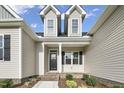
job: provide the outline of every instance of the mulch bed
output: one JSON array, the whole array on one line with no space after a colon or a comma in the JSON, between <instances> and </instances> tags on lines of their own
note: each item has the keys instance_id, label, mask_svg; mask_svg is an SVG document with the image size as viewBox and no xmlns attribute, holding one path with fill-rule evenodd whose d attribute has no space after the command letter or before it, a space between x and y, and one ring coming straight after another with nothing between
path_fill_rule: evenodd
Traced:
<instances>
[{"instance_id":1,"label":"mulch bed","mask_svg":"<svg viewBox=\"0 0 124 93\"><path fill-rule=\"evenodd\" d=\"M78 87L85 88L93 88L92 86L88 86L84 80L78 79L74 79L75 82L76 80ZM62 78L61 77L58 84L59 86L59 88L68 88L66 85L66 79ZM106 88L108 87L102 84L98 83L97 83L95 87L94 88Z\"/></svg>"},{"instance_id":2,"label":"mulch bed","mask_svg":"<svg viewBox=\"0 0 124 93\"><path fill-rule=\"evenodd\" d=\"M41 80L39 77L33 77L35 78L31 78L24 82L18 85L13 86L13 88L32 88L37 82Z\"/></svg>"}]
</instances>

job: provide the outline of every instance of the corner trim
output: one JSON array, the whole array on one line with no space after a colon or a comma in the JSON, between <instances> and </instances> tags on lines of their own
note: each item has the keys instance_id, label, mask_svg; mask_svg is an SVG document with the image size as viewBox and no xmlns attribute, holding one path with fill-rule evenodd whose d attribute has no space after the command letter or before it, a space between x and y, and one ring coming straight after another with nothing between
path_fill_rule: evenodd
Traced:
<instances>
[{"instance_id":1,"label":"corner trim","mask_svg":"<svg viewBox=\"0 0 124 93\"><path fill-rule=\"evenodd\" d=\"M19 28L19 78L22 78L22 30L23 29Z\"/></svg>"}]
</instances>

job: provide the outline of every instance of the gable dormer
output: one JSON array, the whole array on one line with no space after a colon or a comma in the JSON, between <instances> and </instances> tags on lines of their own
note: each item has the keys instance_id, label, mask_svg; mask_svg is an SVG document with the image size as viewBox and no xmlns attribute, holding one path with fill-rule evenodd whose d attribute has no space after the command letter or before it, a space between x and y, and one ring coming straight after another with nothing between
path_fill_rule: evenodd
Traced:
<instances>
[{"instance_id":1,"label":"gable dormer","mask_svg":"<svg viewBox=\"0 0 124 93\"><path fill-rule=\"evenodd\" d=\"M61 18L60 13L56 8L56 7L52 5L47 5L49 6L45 6L40 13L42 19L44 24L44 36L47 37L57 37L60 33L60 31L61 27L60 29Z\"/></svg>"},{"instance_id":2,"label":"gable dormer","mask_svg":"<svg viewBox=\"0 0 124 93\"><path fill-rule=\"evenodd\" d=\"M82 7L78 5L74 5L70 7L65 14L65 22L64 20L65 23L65 27L64 25L65 29L64 30L66 31L64 31L67 36L76 36L74 37L78 36L82 36L82 26L83 20L86 14L86 13L82 8Z\"/></svg>"}]
</instances>

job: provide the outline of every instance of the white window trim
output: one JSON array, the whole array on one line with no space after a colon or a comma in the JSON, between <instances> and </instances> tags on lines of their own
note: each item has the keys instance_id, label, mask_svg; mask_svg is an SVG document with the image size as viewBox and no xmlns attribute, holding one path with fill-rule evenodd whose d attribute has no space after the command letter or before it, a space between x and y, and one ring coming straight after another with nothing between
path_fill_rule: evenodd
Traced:
<instances>
[{"instance_id":1,"label":"white window trim","mask_svg":"<svg viewBox=\"0 0 124 93\"><path fill-rule=\"evenodd\" d=\"M71 34L75 34L73 35L78 34L79 34L79 18L72 18L71 21ZM72 20L78 20L78 29L77 33L73 33L72 28L73 30L72 25Z\"/></svg>"},{"instance_id":2,"label":"white window trim","mask_svg":"<svg viewBox=\"0 0 124 93\"><path fill-rule=\"evenodd\" d=\"M0 61L4 61L4 34L0 34L1 37L2 35L2 45L3 43L2 47L0 47L1 48L3 48L3 59L1 60Z\"/></svg>"},{"instance_id":3,"label":"white window trim","mask_svg":"<svg viewBox=\"0 0 124 93\"><path fill-rule=\"evenodd\" d=\"M66 64L66 59L64 55L64 65L83 65L79 63L80 62L80 58L79 51L66 51L65 54L66 56L66 53L71 53L71 64ZM78 64L73 64L73 54L74 52L78 52L78 60Z\"/></svg>"},{"instance_id":4,"label":"white window trim","mask_svg":"<svg viewBox=\"0 0 124 93\"><path fill-rule=\"evenodd\" d=\"M46 25L47 31L46 29L48 35L49 32L50 33L54 33L55 27L55 19L53 18L48 18L46 21ZM48 31L48 20L53 20L53 31Z\"/></svg>"},{"instance_id":5,"label":"white window trim","mask_svg":"<svg viewBox=\"0 0 124 93\"><path fill-rule=\"evenodd\" d=\"M73 51L73 53L75 52L78 52L78 64L74 64L72 63L72 65L80 65L79 61L80 62L80 57L79 57L80 55L79 55L79 51ZM72 55L74 55L72 54ZM74 58L74 57L73 58ZM72 59L73 60L73 59ZM73 62L73 61L72 62Z\"/></svg>"},{"instance_id":6,"label":"white window trim","mask_svg":"<svg viewBox=\"0 0 124 93\"><path fill-rule=\"evenodd\" d=\"M72 52L68 52L70 51L66 52L65 51L64 60L64 65L72 65ZM66 56L65 58L66 54L67 53L71 53L71 64L66 64Z\"/></svg>"}]
</instances>

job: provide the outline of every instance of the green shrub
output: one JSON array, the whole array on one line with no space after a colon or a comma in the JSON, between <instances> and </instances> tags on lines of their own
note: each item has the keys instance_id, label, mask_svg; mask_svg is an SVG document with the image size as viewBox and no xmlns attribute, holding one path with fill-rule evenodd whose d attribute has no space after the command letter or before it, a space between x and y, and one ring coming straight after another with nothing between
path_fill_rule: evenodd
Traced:
<instances>
[{"instance_id":1,"label":"green shrub","mask_svg":"<svg viewBox=\"0 0 124 93\"><path fill-rule=\"evenodd\" d=\"M73 80L66 80L66 83L67 87L72 88L76 88L77 87L77 83Z\"/></svg>"},{"instance_id":2,"label":"green shrub","mask_svg":"<svg viewBox=\"0 0 124 93\"><path fill-rule=\"evenodd\" d=\"M8 79L9 80L4 80L0 82L0 87L4 88L8 88L12 87L13 83L12 80Z\"/></svg>"},{"instance_id":3,"label":"green shrub","mask_svg":"<svg viewBox=\"0 0 124 93\"><path fill-rule=\"evenodd\" d=\"M82 80L85 80L89 78L89 75L85 74L83 74L83 76Z\"/></svg>"},{"instance_id":4,"label":"green shrub","mask_svg":"<svg viewBox=\"0 0 124 93\"><path fill-rule=\"evenodd\" d=\"M113 85L113 88L124 88L124 85Z\"/></svg>"},{"instance_id":5,"label":"green shrub","mask_svg":"<svg viewBox=\"0 0 124 93\"><path fill-rule=\"evenodd\" d=\"M124 85L121 85L121 88L124 88Z\"/></svg>"},{"instance_id":6,"label":"green shrub","mask_svg":"<svg viewBox=\"0 0 124 93\"><path fill-rule=\"evenodd\" d=\"M94 77L90 77L86 79L86 84L90 86L94 86L92 87L96 86L96 82L97 83L95 78Z\"/></svg>"},{"instance_id":7,"label":"green shrub","mask_svg":"<svg viewBox=\"0 0 124 93\"><path fill-rule=\"evenodd\" d=\"M119 85L113 85L113 88L121 88L121 86Z\"/></svg>"},{"instance_id":8,"label":"green shrub","mask_svg":"<svg viewBox=\"0 0 124 93\"><path fill-rule=\"evenodd\" d=\"M71 74L67 74L66 76L66 80L73 80L73 76Z\"/></svg>"}]
</instances>

